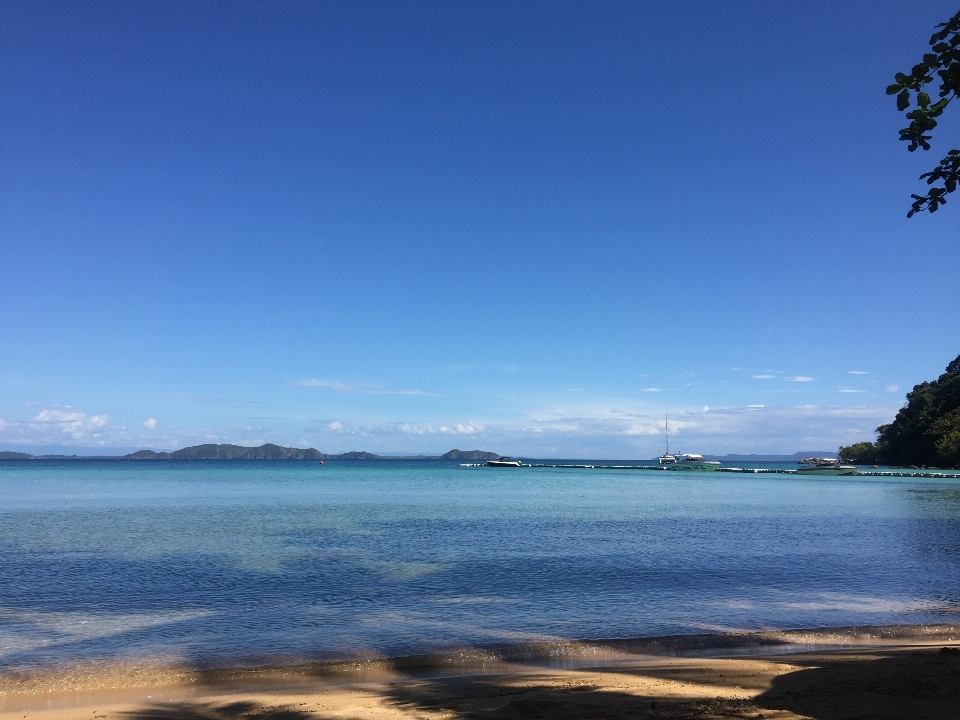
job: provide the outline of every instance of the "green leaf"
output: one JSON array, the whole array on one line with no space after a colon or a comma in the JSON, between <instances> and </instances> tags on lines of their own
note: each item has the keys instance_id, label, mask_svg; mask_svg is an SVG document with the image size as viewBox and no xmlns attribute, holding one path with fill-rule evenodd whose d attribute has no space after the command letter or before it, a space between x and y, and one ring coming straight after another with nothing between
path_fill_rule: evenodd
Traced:
<instances>
[{"instance_id":1,"label":"green leaf","mask_svg":"<svg viewBox=\"0 0 960 720\"><path fill-rule=\"evenodd\" d=\"M897 95L897 105L898 111L902 111L909 107L910 103L910 97L909 90L904 89Z\"/></svg>"},{"instance_id":2,"label":"green leaf","mask_svg":"<svg viewBox=\"0 0 960 720\"><path fill-rule=\"evenodd\" d=\"M924 92L919 92L917 98L917 102L920 107L925 109L929 107L931 99L928 93Z\"/></svg>"},{"instance_id":3,"label":"green leaf","mask_svg":"<svg viewBox=\"0 0 960 720\"><path fill-rule=\"evenodd\" d=\"M898 83L887 86L886 91L886 95L892 95L898 93L902 89L902 85Z\"/></svg>"}]
</instances>

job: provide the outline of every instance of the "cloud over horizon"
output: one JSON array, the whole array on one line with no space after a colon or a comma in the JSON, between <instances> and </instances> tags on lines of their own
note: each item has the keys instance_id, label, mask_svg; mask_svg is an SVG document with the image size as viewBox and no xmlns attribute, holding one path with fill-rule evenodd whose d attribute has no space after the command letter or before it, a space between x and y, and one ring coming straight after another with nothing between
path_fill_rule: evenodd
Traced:
<instances>
[{"instance_id":1,"label":"cloud over horizon","mask_svg":"<svg viewBox=\"0 0 960 720\"><path fill-rule=\"evenodd\" d=\"M321 444L328 439L334 443L337 451L360 448L348 447L344 442L366 442L365 449L375 452L438 451L449 449L437 442L443 437L454 435L468 436L483 444L482 448L512 455L542 457L639 459L653 457L662 449L664 434L664 416L658 413L618 411L603 412L547 411L530 414L525 419L459 423L444 425L410 422L358 425L353 426L339 420L329 424L327 428L336 428L336 439L327 432L320 432L317 441ZM875 427L891 420L897 410L891 406L858 406L840 407L811 405L768 407L757 404L735 408L675 410L669 413L671 445L678 444L688 451L712 454L743 453L791 453L809 450L834 450L838 445L873 439ZM409 437L419 437L425 445L411 448Z\"/></svg>"},{"instance_id":2,"label":"cloud over horizon","mask_svg":"<svg viewBox=\"0 0 960 720\"><path fill-rule=\"evenodd\" d=\"M343 417L304 422L295 418L279 416L232 427L163 428L146 421L139 436L122 426L113 426L106 414L92 415L68 406L46 406L24 421L0 421L0 443L8 446L127 447L134 446L169 449L210 442L255 446L266 442L303 447L312 446L329 453L356 450L392 453L440 453L470 438L470 446L511 455L604 459L641 459L655 457L664 445L664 414L619 404L629 409L605 410L587 407L544 410L496 419L407 420L372 422ZM863 440L873 440L875 427L888 422L897 414L897 406L827 406L817 405L771 406L755 405L709 409L705 407L669 410L671 447L682 451L721 455L729 453L772 453L789 454L800 451L824 451Z\"/></svg>"},{"instance_id":3,"label":"cloud over horizon","mask_svg":"<svg viewBox=\"0 0 960 720\"><path fill-rule=\"evenodd\" d=\"M0 421L0 440L14 444L36 445L81 442L96 446L106 445L112 439L107 428L110 418L107 414L90 415L66 405L52 405L44 407L30 419L21 421Z\"/></svg>"},{"instance_id":4,"label":"cloud over horizon","mask_svg":"<svg viewBox=\"0 0 960 720\"><path fill-rule=\"evenodd\" d=\"M418 390L396 390L388 389L375 385L356 384L344 383L337 381L327 381L314 378L309 378L288 383L292 387L326 389L338 392L377 395L419 396L432 397L443 397L438 393L434 393Z\"/></svg>"}]
</instances>

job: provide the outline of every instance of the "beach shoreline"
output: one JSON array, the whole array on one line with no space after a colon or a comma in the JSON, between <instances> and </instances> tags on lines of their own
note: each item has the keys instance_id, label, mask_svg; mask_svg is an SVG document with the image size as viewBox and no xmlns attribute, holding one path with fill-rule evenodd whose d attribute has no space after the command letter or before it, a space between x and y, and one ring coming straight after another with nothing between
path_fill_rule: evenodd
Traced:
<instances>
[{"instance_id":1,"label":"beach shoreline","mask_svg":"<svg viewBox=\"0 0 960 720\"><path fill-rule=\"evenodd\" d=\"M406 717L403 704L397 705L397 688L430 687L429 696L452 693L448 706L464 684L475 688L474 696L492 701L506 685L534 696L564 694L572 687L592 687L589 693L604 697L606 683L616 680L621 690L609 710L639 702L676 704L679 714L656 717L687 717L684 703L719 702L729 715L731 701L752 708L754 695L766 702L777 678L829 665L854 686L859 671L866 686L877 688L867 668L873 663L904 666L893 674L908 675L935 657L943 664L947 685L954 676L960 691L960 624L876 626L698 634L582 642L549 642L463 648L435 654L390 658L373 656L326 662L204 669L169 663L103 663L13 672L0 669L0 717L89 718L95 705L98 717L165 718L247 717L270 708L302 713L277 717L303 718L339 716L359 697L378 711L364 714L353 708L350 717ZM721 679L733 673L744 680L742 694L732 693ZM216 709L239 704L249 704L252 711L231 715ZM661 675L699 675L698 683L676 680L664 681ZM451 716L473 716L477 710L463 707ZM488 717L527 717L514 711ZM946 693L960 709L960 698ZM925 701L933 702L935 691Z\"/></svg>"}]
</instances>

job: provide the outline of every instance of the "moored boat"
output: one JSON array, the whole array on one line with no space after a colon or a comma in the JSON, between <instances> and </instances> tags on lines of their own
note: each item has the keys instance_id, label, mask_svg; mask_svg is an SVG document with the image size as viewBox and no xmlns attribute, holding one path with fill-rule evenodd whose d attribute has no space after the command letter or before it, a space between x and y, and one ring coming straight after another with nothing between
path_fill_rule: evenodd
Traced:
<instances>
[{"instance_id":1,"label":"moored boat","mask_svg":"<svg viewBox=\"0 0 960 720\"><path fill-rule=\"evenodd\" d=\"M705 461L702 455L696 454L682 454L672 455L669 451L669 439L668 418L665 414L665 429L666 451L664 455L659 456L658 460L661 466L668 470L683 471L681 470L696 471L715 471L720 467L721 463L717 461Z\"/></svg>"},{"instance_id":2,"label":"moored boat","mask_svg":"<svg viewBox=\"0 0 960 720\"><path fill-rule=\"evenodd\" d=\"M696 471L715 471L720 467L721 463L717 461L708 461L704 460L703 456L698 454L660 455L659 462L666 470L679 471L683 470Z\"/></svg>"},{"instance_id":3,"label":"moored boat","mask_svg":"<svg viewBox=\"0 0 960 720\"><path fill-rule=\"evenodd\" d=\"M810 457L799 461L800 467L796 470L797 474L808 475L853 475L857 474L856 466L850 465L841 465L839 459Z\"/></svg>"},{"instance_id":4,"label":"moored boat","mask_svg":"<svg viewBox=\"0 0 960 720\"><path fill-rule=\"evenodd\" d=\"M522 461L513 459L507 457L503 457L497 460L489 460L485 463L487 466L498 467L522 467Z\"/></svg>"}]
</instances>

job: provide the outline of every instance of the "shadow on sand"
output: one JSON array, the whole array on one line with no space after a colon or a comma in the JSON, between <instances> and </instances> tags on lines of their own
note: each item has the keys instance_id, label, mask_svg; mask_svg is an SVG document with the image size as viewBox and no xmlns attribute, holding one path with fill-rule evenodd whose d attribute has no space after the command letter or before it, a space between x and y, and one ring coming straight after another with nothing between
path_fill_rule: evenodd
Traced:
<instances>
[{"instance_id":1,"label":"shadow on sand","mask_svg":"<svg viewBox=\"0 0 960 720\"><path fill-rule=\"evenodd\" d=\"M243 701L225 704L185 703L144 708L125 714L123 720L232 720L236 719L289 720L336 717L340 720L367 718L460 718L464 720L586 720L606 718L657 718L661 720L703 720L812 718L816 720L960 719L960 649L946 648L942 650L898 652L873 651L847 655L798 655L754 660L752 671L731 673L729 663L604 668L581 672L550 671L546 674L449 677L433 679L403 679L366 691L370 702L362 708L344 706L329 712L319 707L315 696L299 698L313 702L284 705ZM690 690L685 697L657 687L679 688L678 682ZM797 669L783 672L784 662ZM637 680L633 693L630 689L631 680Z\"/></svg>"},{"instance_id":2,"label":"shadow on sand","mask_svg":"<svg viewBox=\"0 0 960 720\"><path fill-rule=\"evenodd\" d=\"M149 707L126 714L122 717L140 720L228 720L254 718L261 720L314 720L320 716L305 711L284 707L273 707L250 701L239 701L224 704L208 703L192 703L186 702L166 704L158 707Z\"/></svg>"}]
</instances>

